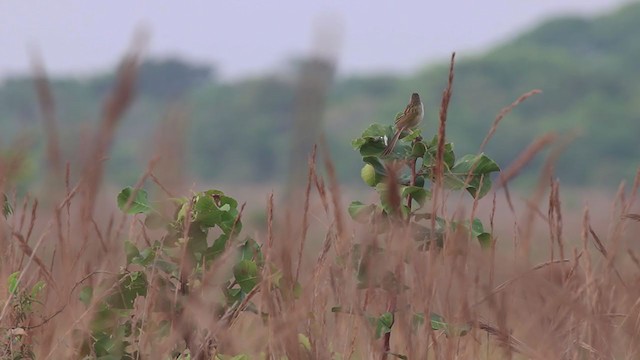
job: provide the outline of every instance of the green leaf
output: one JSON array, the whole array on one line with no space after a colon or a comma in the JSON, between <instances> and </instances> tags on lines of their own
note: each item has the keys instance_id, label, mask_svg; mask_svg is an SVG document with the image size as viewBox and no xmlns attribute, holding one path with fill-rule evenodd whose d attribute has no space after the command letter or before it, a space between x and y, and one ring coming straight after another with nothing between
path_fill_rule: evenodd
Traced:
<instances>
[{"instance_id":1,"label":"green leaf","mask_svg":"<svg viewBox=\"0 0 640 360\"><path fill-rule=\"evenodd\" d=\"M352 141L352 146L354 149L359 151L362 156L378 155L385 149L386 145L383 140L385 136L389 139L393 134L394 128L388 125L372 124L362 133L361 137L357 138Z\"/></svg>"},{"instance_id":2,"label":"green leaf","mask_svg":"<svg viewBox=\"0 0 640 360\"><path fill-rule=\"evenodd\" d=\"M394 322L394 317L392 313L386 312L380 316L377 320L376 325L375 337L378 339L383 335L390 332Z\"/></svg>"},{"instance_id":3,"label":"green leaf","mask_svg":"<svg viewBox=\"0 0 640 360\"><path fill-rule=\"evenodd\" d=\"M298 340L300 344L305 350L310 351L311 351L311 347L309 338L303 334L299 333L298 334Z\"/></svg>"},{"instance_id":4,"label":"green leaf","mask_svg":"<svg viewBox=\"0 0 640 360\"><path fill-rule=\"evenodd\" d=\"M424 313L414 313L412 317L411 323L413 330L415 330L419 327L423 325L425 321L425 318Z\"/></svg>"},{"instance_id":5,"label":"green leaf","mask_svg":"<svg viewBox=\"0 0 640 360\"><path fill-rule=\"evenodd\" d=\"M410 131L408 135L400 139L407 142L411 142L415 139L421 136L421 129L417 128L411 131Z\"/></svg>"},{"instance_id":6,"label":"green leaf","mask_svg":"<svg viewBox=\"0 0 640 360\"><path fill-rule=\"evenodd\" d=\"M472 174L476 175L487 174L500 171L499 166L494 161L487 157L484 153L481 153L476 155L470 154L463 156L455 165L452 171L458 173L463 173L467 174L471 172Z\"/></svg>"},{"instance_id":7,"label":"green leaf","mask_svg":"<svg viewBox=\"0 0 640 360\"><path fill-rule=\"evenodd\" d=\"M353 244L351 251L351 262L352 266L357 272L357 278L359 282L359 288L374 287L380 286L380 279L374 279L369 276L368 271L373 269L374 264L378 264L380 262L385 260L384 254L384 249L378 246L373 245Z\"/></svg>"},{"instance_id":8,"label":"green leaf","mask_svg":"<svg viewBox=\"0 0 640 360\"><path fill-rule=\"evenodd\" d=\"M425 143L427 150L424 157L423 167L425 170L429 170L435 166L437 156L437 152L438 136L436 135L429 143ZM446 167L445 171L453 167L455 162L454 145L453 143L445 143L444 148L443 161Z\"/></svg>"},{"instance_id":9,"label":"green leaf","mask_svg":"<svg viewBox=\"0 0 640 360\"><path fill-rule=\"evenodd\" d=\"M471 325L469 324L457 324L453 325L450 325L448 330L446 334L449 336L459 337L467 335L471 330Z\"/></svg>"},{"instance_id":10,"label":"green leaf","mask_svg":"<svg viewBox=\"0 0 640 360\"><path fill-rule=\"evenodd\" d=\"M9 275L7 279L8 286L8 290L9 294L14 294L17 292L18 286L18 279L20 274L20 270Z\"/></svg>"},{"instance_id":11,"label":"green leaf","mask_svg":"<svg viewBox=\"0 0 640 360\"><path fill-rule=\"evenodd\" d=\"M99 360L114 360L121 359L122 347L122 341L114 336L105 334L100 334L100 336L93 335L95 338L93 345L94 350Z\"/></svg>"},{"instance_id":12,"label":"green leaf","mask_svg":"<svg viewBox=\"0 0 640 360\"><path fill-rule=\"evenodd\" d=\"M435 313L431 313L430 315L430 319L431 325L432 330L444 330L448 327L444 319L441 315Z\"/></svg>"},{"instance_id":13,"label":"green leaf","mask_svg":"<svg viewBox=\"0 0 640 360\"><path fill-rule=\"evenodd\" d=\"M471 230L472 230L472 234L475 238L476 237L484 233L485 233L483 224L482 223L480 219L476 218L475 218L472 223Z\"/></svg>"},{"instance_id":14,"label":"green leaf","mask_svg":"<svg viewBox=\"0 0 640 360\"><path fill-rule=\"evenodd\" d=\"M120 276L118 280L119 284L117 288L106 300L107 304L116 309L133 309L134 300L139 296L146 296L148 283L147 282L146 274L141 271L135 271Z\"/></svg>"},{"instance_id":15,"label":"green leaf","mask_svg":"<svg viewBox=\"0 0 640 360\"><path fill-rule=\"evenodd\" d=\"M387 183L382 182L378 184L377 184L375 188L376 191L379 195L380 203L383 209L388 213L390 213L391 208L389 202L389 194L388 187Z\"/></svg>"},{"instance_id":16,"label":"green leaf","mask_svg":"<svg viewBox=\"0 0 640 360\"><path fill-rule=\"evenodd\" d=\"M432 330L443 330L447 336L463 336L469 333L471 329L471 324L451 324L447 323L441 315L434 313L430 313L431 325Z\"/></svg>"},{"instance_id":17,"label":"green leaf","mask_svg":"<svg viewBox=\"0 0 640 360\"><path fill-rule=\"evenodd\" d=\"M270 267L271 271L271 277L270 275L271 280L271 284L275 286L276 288L280 288L283 275L282 271L278 269L273 263Z\"/></svg>"},{"instance_id":18,"label":"green leaf","mask_svg":"<svg viewBox=\"0 0 640 360\"><path fill-rule=\"evenodd\" d=\"M421 251L425 251L429 250L432 240L435 240L436 249L437 248L441 249L444 244L444 232L440 226L440 225L432 231L430 226L426 226L420 225L416 223L412 223L413 232L413 240L419 244L418 249ZM424 214L423 217L430 217L431 215Z\"/></svg>"},{"instance_id":19,"label":"green leaf","mask_svg":"<svg viewBox=\"0 0 640 360\"><path fill-rule=\"evenodd\" d=\"M487 248L491 246L491 234L484 231L484 227L480 219L476 218L473 221L471 229L472 229L472 235L477 238L482 248Z\"/></svg>"},{"instance_id":20,"label":"green leaf","mask_svg":"<svg viewBox=\"0 0 640 360\"><path fill-rule=\"evenodd\" d=\"M352 146L355 150L359 150L367 141L366 139L362 138L355 138L357 139L353 139L351 144Z\"/></svg>"},{"instance_id":21,"label":"green leaf","mask_svg":"<svg viewBox=\"0 0 640 360\"><path fill-rule=\"evenodd\" d=\"M39 297L39 296L46 286L46 284L44 281L41 280L35 283L33 287L32 287L30 295L32 299L35 299Z\"/></svg>"},{"instance_id":22,"label":"green leaf","mask_svg":"<svg viewBox=\"0 0 640 360\"><path fill-rule=\"evenodd\" d=\"M13 209L6 194L3 194L3 198L2 213L6 220L6 217L7 219L9 215L13 214Z\"/></svg>"},{"instance_id":23,"label":"green leaf","mask_svg":"<svg viewBox=\"0 0 640 360\"><path fill-rule=\"evenodd\" d=\"M426 154L427 148L424 142L417 142L413 145L412 152L412 156L418 158L418 157L422 157Z\"/></svg>"},{"instance_id":24,"label":"green leaf","mask_svg":"<svg viewBox=\"0 0 640 360\"><path fill-rule=\"evenodd\" d=\"M207 238L208 230L202 228L196 224L192 224L189 230L189 239L187 244L188 254L194 259L198 261L200 260L207 250Z\"/></svg>"},{"instance_id":25,"label":"green leaf","mask_svg":"<svg viewBox=\"0 0 640 360\"><path fill-rule=\"evenodd\" d=\"M421 187L415 186L406 186L402 188L402 192L401 194L403 198L407 198L410 194L414 200L421 206L425 203L426 199L431 199L431 192Z\"/></svg>"},{"instance_id":26,"label":"green leaf","mask_svg":"<svg viewBox=\"0 0 640 360\"><path fill-rule=\"evenodd\" d=\"M221 216L220 211L214 202L214 200L211 196L203 195L197 196L193 206L194 221L205 227L214 227L219 224L221 220Z\"/></svg>"},{"instance_id":27,"label":"green leaf","mask_svg":"<svg viewBox=\"0 0 640 360\"><path fill-rule=\"evenodd\" d=\"M148 195L146 191L142 189L138 189L135 193L135 198L132 199L130 204L125 210L125 207L132 197L134 191L131 187L127 187L121 191L117 198L117 203L120 210L127 214L131 214L148 213L154 210L150 207L148 199Z\"/></svg>"},{"instance_id":28,"label":"green leaf","mask_svg":"<svg viewBox=\"0 0 640 360\"><path fill-rule=\"evenodd\" d=\"M403 160L411 157L412 155L412 147L410 143L407 143L402 140L401 140L396 143L396 144L391 153L386 157L384 158L398 159Z\"/></svg>"},{"instance_id":29,"label":"green leaf","mask_svg":"<svg viewBox=\"0 0 640 360\"><path fill-rule=\"evenodd\" d=\"M233 228L236 234L241 230L242 223L236 220L238 216L237 201L231 197L225 196L220 190L208 190L197 196L193 207L194 220L205 227L212 227L219 226L224 233L229 234Z\"/></svg>"},{"instance_id":30,"label":"green leaf","mask_svg":"<svg viewBox=\"0 0 640 360\"><path fill-rule=\"evenodd\" d=\"M454 166L450 172L445 173L445 185L453 190L466 189L472 196L481 198L489 192L492 182L490 176L491 172L500 171L498 165L492 160L482 153L477 155L472 154L463 156Z\"/></svg>"},{"instance_id":31,"label":"green leaf","mask_svg":"<svg viewBox=\"0 0 640 360\"><path fill-rule=\"evenodd\" d=\"M212 246L211 246L206 250L205 257L208 262L214 260L225 251L227 242L230 237L226 234L221 234L214 242Z\"/></svg>"},{"instance_id":32,"label":"green leaf","mask_svg":"<svg viewBox=\"0 0 640 360\"><path fill-rule=\"evenodd\" d=\"M189 210L190 203L188 201L180 205L180 206L175 216L175 223L178 224L183 224L184 221L187 215L187 210Z\"/></svg>"},{"instance_id":33,"label":"green leaf","mask_svg":"<svg viewBox=\"0 0 640 360\"><path fill-rule=\"evenodd\" d=\"M149 265L154 261L155 257L155 249L151 248L146 248L141 251L140 251L138 256L136 256L133 258L131 263L136 264L143 266L147 266Z\"/></svg>"},{"instance_id":34,"label":"green leaf","mask_svg":"<svg viewBox=\"0 0 640 360\"><path fill-rule=\"evenodd\" d=\"M394 213L391 206L389 193L387 183L381 182L374 188L379 195L381 209L385 211L386 214L390 214ZM405 203L401 203L399 209L402 217L406 218L410 212L410 210Z\"/></svg>"},{"instance_id":35,"label":"green leaf","mask_svg":"<svg viewBox=\"0 0 640 360\"><path fill-rule=\"evenodd\" d=\"M219 202L221 210L225 206L223 205L228 205L229 207L224 211L229 211L237 209L237 205L238 205L237 201L231 197L225 195L222 191L213 189L204 192L205 195L210 196L216 198Z\"/></svg>"},{"instance_id":36,"label":"green leaf","mask_svg":"<svg viewBox=\"0 0 640 360\"><path fill-rule=\"evenodd\" d=\"M237 288L236 287L232 288L224 288L223 291L226 299L227 305L232 305L242 299L243 292L241 288Z\"/></svg>"},{"instance_id":37,"label":"green leaf","mask_svg":"<svg viewBox=\"0 0 640 360\"><path fill-rule=\"evenodd\" d=\"M368 220L370 215L376 210L376 206L373 204L366 205L358 201L354 201L349 205L348 210L349 214L353 220L364 223Z\"/></svg>"},{"instance_id":38,"label":"green leaf","mask_svg":"<svg viewBox=\"0 0 640 360\"><path fill-rule=\"evenodd\" d=\"M412 143L415 139L421 136L421 129L415 129L411 131L408 130L402 133L398 141L392 151L389 157L396 159L406 159L414 156L414 146ZM387 143L395 135L392 131L387 137Z\"/></svg>"},{"instance_id":39,"label":"green leaf","mask_svg":"<svg viewBox=\"0 0 640 360\"><path fill-rule=\"evenodd\" d=\"M244 293L248 293L255 287L258 282L259 278L258 273L258 266L254 261L250 260L242 260L233 267L233 273L236 281Z\"/></svg>"},{"instance_id":40,"label":"green leaf","mask_svg":"<svg viewBox=\"0 0 640 360\"><path fill-rule=\"evenodd\" d=\"M459 230L464 231L469 231L472 236L478 239L481 247L485 248L491 246L491 234L484 231L483 225L480 219L476 218L472 221L471 226L469 224L469 220L459 221L454 221L450 220L448 221L441 217L437 217L436 222L438 226L438 229L444 232L447 230L447 224L450 225L448 229L452 232L455 232Z\"/></svg>"},{"instance_id":41,"label":"green leaf","mask_svg":"<svg viewBox=\"0 0 640 360\"><path fill-rule=\"evenodd\" d=\"M89 306L92 298L93 296L93 289L91 286L87 285L82 288L79 293L78 297L81 302L86 306Z\"/></svg>"},{"instance_id":42,"label":"green leaf","mask_svg":"<svg viewBox=\"0 0 640 360\"><path fill-rule=\"evenodd\" d=\"M473 197L481 198L485 196L490 190L492 186L492 181L489 175L476 175L472 180L469 185L467 189Z\"/></svg>"},{"instance_id":43,"label":"green leaf","mask_svg":"<svg viewBox=\"0 0 640 360\"><path fill-rule=\"evenodd\" d=\"M362 138L366 138L383 136L387 135L391 132L392 133L393 131L391 126L374 123L375 124L371 124L368 128L364 130L361 136Z\"/></svg>"},{"instance_id":44,"label":"green leaf","mask_svg":"<svg viewBox=\"0 0 640 360\"><path fill-rule=\"evenodd\" d=\"M491 247L492 241L491 234L487 233L483 233L478 236L477 237L478 240L482 248L486 249Z\"/></svg>"},{"instance_id":45,"label":"green leaf","mask_svg":"<svg viewBox=\"0 0 640 360\"><path fill-rule=\"evenodd\" d=\"M297 281L294 285L293 290L293 295L295 299L300 299L303 290L302 285L298 282Z\"/></svg>"},{"instance_id":46,"label":"green leaf","mask_svg":"<svg viewBox=\"0 0 640 360\"><path fill-rule=\"evenodd\" d=\"M172 274L177 271L178 265L172 262L167 261L160 259L155 259L152 263L154 267L168 274Z\"/></svg>"},{"instance_id":47,"label":"green leaf","mask_svg":"<svg viewBox=\"0 0 640 360\"><path fill-rule=\"evenodd\" d=\"M134 258L138 256L139 256L140 253L137 247L131 241L127 240L124 243L124 249L126 256L127 264L131 264Z\"/></svg>"},{"instance_id":48,"label":"green leaf","mask_svg":"<svg viewBox=\"0 0 640 360\"><path fill-rule=\"evenodd\" d=\"M240 247L240 261L245 259L250 260L254 260L258 266L258 267L262 267L264 263L264 257L261 249L261 245L257 243L254 239L248 237Z\"/></svg>"},{"instance_id":49,"label":"green leaf","mask_svg":"<svg viewBox=\"0 0 640 360\"><path fill-rule=\"evenodd\" d=\"M378 139L374 140L368 140L361 146L359 151L360 155L364 157L371 156L377 156L381 154L384 150L386 146L382 139Z\"/></svg>"}]
</instances>

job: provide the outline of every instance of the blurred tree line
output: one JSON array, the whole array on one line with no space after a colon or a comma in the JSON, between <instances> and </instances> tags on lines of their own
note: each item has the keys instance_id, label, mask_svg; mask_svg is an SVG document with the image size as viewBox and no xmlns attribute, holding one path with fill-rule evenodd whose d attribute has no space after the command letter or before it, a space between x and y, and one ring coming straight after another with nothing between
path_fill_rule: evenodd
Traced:
<instances>
[{"instance_id":1,"label":"blurred tree line","mask_svg":"<svg viewBox=\"0 0 640 360\"><path fill-rule=\"evenodd\" d=\"M460 152L475 152L499 111L523 93L534 88L544 92L519 105L503 122L486 151L505 168L535 137L550 131L579 134L560 158L556 171L565 184L612 186L622 178L631 178L640 161L640 40L640 4L630 4L614 13L594 18L567 17L549 21L484 54L472 56L460 54L456 69L453 100L450 107L448 135ZM218 79L215 68L178 59L152 59L143 63L139 71L138 96L120 128L109 166L112 181L129 184L140 175L151 154L154 129L170 107L178 103L188 110L186 147L191 174L205 180L251 182L284 180L289 159L290 140L295 104L295 71L225 82ZM436 133L440 96L446 82L446 63L427 67L408 76L378 74L338 78L330 90L324 128L341 180L357 179L361 160L350 148L350 143L369 122L391 123L395 114L403 109L411 92L419 91L425 101L426 115L422 133L429 137ZM113 79L111 72L88 78L51 79L61 131L63 150L66 156L77 153L78 146L99 117L102 102ZM6 79L0 86L0 141L4 149L19 135L39 139L43 132L32 80L25 76ZM42 161L42 141L33 141L33 162ZM533 179L540 164L539 158L524 178Z\"/></svg>"}]
</instances>

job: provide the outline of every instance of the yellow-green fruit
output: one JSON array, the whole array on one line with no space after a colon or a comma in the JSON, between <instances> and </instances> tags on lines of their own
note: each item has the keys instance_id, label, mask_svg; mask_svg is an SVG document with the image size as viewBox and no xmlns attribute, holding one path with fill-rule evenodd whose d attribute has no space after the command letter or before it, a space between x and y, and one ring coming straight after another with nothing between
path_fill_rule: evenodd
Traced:
<instances>
[{"instance_id":1,"label":"yellow-green fruit","mask_svg":"<svg viewBox=\"0 0 640 360\"><path fill-rule=\"evenodd\" d=\"M377 183L376 173L374 167L369 163L365 164L361 170L361 177L366 184L370 186L375 186Z\"/></svg>"}]
</instances>

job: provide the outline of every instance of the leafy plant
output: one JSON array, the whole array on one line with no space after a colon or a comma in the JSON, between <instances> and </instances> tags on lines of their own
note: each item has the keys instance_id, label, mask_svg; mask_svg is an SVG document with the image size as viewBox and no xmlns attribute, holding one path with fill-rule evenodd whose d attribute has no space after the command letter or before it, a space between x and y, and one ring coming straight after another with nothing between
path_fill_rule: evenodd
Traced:
<instances>
[{"instance_id":1,"label":"leafy plant","mask_svg":"<svg viewBox=\"0 0 640 360\"><path fill-rule=\"evenodd\" d=\"M6 218L13 213L13 207L12 207L6 194L2 194L2 215Z\"/></svg>"},{"instance_id":2,"label":"leafy plant","mask_svg":"<svg viewBox=\"0 0 640 360\"><path fill-rule=\"evenodd\" d=\"M34 304L41 304L40 300L46 287L46 283L42 279L29 288L26 288L19 282L21 272L15 272L7 277L7 288L11 301L11 316L12 328L4 331L3 337L0 343L0 353L2 358L13 359L30 359L34 358L31 342L27 338L25 328L30 327L29 319L37 313L34 308Z\"/></svg>"},{"instance_id":3,"label":"leafy plant","mask_svg":"<svg viewBox=\"0 0 640 360\"><path fill-rule=\"evenodd\" d=\"M461 231L476 239L484 249L492 244L491 234L486 231L480 219L457 221L449 220L424 210L438 185L453 191L465 191L476 200L485 196L492 187L491 174L501 170L496 162L483 153L465 155L459 158L454 154L454 143L442 141L438 135L429 140L424 140L420 130L406 131L388 156L383 154L388 140L393 136L395 129L393 125L372 124L357 138L352 141L352 148L359 152L364 163L360 173L365 184L373 188L379 196L379 203L365 204L359 201L353 201L348 208L349 215L356 221L367 224L379 236L390 236L390 232L401 226L406 226L416 243L416 250L423 251L442 248L450 235ZM382 288L388 295L390 304L395 304L395 298L406 286L398 282L394 273L388 270L382 274L369 271L373 264L378 267L385 263L385 256L390 250L379 246L355 244L351 251L359 288ZM385 337L385 353L400 358L407 356L390 352L389 338L394 324L395 313L400 310L389 304L388 311L376 316L366 315L374 329L375 338ZM456 325L449 323L439 314L431 313L430 318L431 330L443 331L449 336L464 336L470 331L470 325ZM414 314L413 325L424 323L424 314ZM334 311L341 312L341 307L335 307Z\"/></svg>"},{"instance_id":4,"label":"leafy plant","mask_svg":"<svg viewBox=\"0 0 640 360\"><path fill-rule=\"evenodd\" d=\"M394 127L374 124L366 129L359 138L353 140L352 145L360 154L364 163L361 173L362 180L369 186L373 187L380 197L380 204L366 205L358 201L352 202L349 208L350 215L357 221L362 221L365 215L377 214L388 218L393 212L387 185L389 181L394 181L398 184L402 218L408 221L415 221L428 218L430 214L417 213L431 197L435 177L438 136L429 141L424 141L420 135L420 130L416 130L399 141L388 158L381 155L386 145L385 140L393 135ZM473 197L479 199L485 196L491 188L491 174L500 171L499 166L485 154L466 155L456 160L453 143L445 143L443 157L443 173L444 185L450 190L465 190ZM403 165L396 179L388 180L388 167L384 165L390 161Z\"/></svg>"},{"instance_id":5,"label":"leafy plant","mask_svg":"<svg viewBox=\"0 0 640 360\"><path fill-rule=\"evenodd\" d=\"M114 281L102 283L99 290L107 294L98 300L98 310L92 322L92 333L83 346L86 355L103 356L115 356L132 359L143 355L136 345L142 333L147 332L161 338L169 335L169 323L165 320L155 322L153 318L165 318L182 313L187 296L200 288L205 280L204 276L211 267L226 251L234 250L236 254L230 277L222 284L221 291L223 295L215 315L219 320L229 323L243 311L255 312L255 306L250 299L259 283L266 263L260 245L249 236L239 241L239 235L242 229L241 213L237 201L218 190L209 190L197 193L189 198L173 199L176 205L173 218L164 218L152 205L145 190L128 188L122 190L117 198L118 207L126 214L146 216L144 224L147 228L164 228L165 234L147 246L140 246L128 240L124 242L126 265ZM131 320L131 315L138 302L146 303L152 281L158 289L153 312L164 316L149 317L145 322ZM95 293L100 292L86 286L79 295L82 302L89 306ZM189 349L175 348L177 358L186 359L191 357ZM205 335L198 328L190 336ZM271 266L275 280L280 273ZM274 281L274 288L282 284L278 281Z\"/></svg>"}]
</instances>

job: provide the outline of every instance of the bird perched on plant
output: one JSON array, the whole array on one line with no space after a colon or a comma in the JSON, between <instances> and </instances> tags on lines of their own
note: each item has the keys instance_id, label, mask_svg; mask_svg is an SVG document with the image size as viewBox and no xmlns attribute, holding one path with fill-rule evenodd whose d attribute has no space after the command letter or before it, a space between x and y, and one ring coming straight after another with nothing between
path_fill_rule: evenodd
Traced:
<instances>
[{"instance_id":1,"label":"bird perched on plant","mask_svg":"<svg viewBox=\"0 0 640 360\"><path fill-rule=\"evenodd\" d=\"M413 130L419 125L423 118L424 114L424 108L418 93L412 93L409 104L406 107L404 111L395 121L396 131L394 135L389 141L387 146L382 153L383 156L389 155L393 150L402 133L406 130Z\"/></svg>"}]
</instances>

